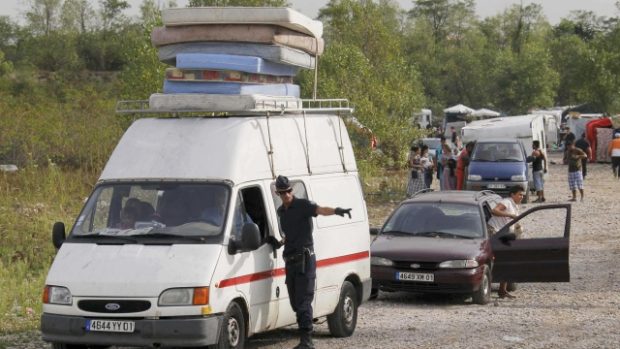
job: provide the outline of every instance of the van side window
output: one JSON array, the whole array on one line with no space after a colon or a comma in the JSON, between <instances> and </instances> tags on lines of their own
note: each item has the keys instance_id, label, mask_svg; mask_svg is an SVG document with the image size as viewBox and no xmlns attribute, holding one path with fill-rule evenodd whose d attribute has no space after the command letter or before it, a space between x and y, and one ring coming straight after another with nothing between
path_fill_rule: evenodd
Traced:
<instances>
[{"instance_id":1,"label":"van side window","mask_svg":"<svg viewBox=\"0 0 620 349\"><path fill-rule=\"evenodd\" d=\"M258 225L261 235L261 239L263 242L269 234L269 224L267 217L264 198L260 187L250 187L240 190L240 196L237 202L243 204L239 208L240 214L235 214L235 220L240 219L243 217L244 223L251 222Z\"/></svg>"},{"instance_id":2,"label":"van side window","mask_svg":"<svg viewBox=\"0 0 620 349\"><path fill-rule=\"evenodd\" d=\"M249 223L253 223L253 221L247 212L243 197L240 191L236 202L233 213L233 223L232 228L231 235L237 241L241 240L241 232L244 224Z\"/></svg>"},{"instance_id":3,"label":"van side window","mask_svg":"<svg viewBox=\"0 0 620 349\"><path fill-rule=\"evenodd\" d=\"M307 192L305 186L303 182L298 180L290 180L290 184L293 190L293 195L298 198L302 198L307 199L308 197ZM275 184L275 180L270 186L274 205L276 209L281 206L282 202L280 198L276 193Z\"/></svg>"}]
</instances>

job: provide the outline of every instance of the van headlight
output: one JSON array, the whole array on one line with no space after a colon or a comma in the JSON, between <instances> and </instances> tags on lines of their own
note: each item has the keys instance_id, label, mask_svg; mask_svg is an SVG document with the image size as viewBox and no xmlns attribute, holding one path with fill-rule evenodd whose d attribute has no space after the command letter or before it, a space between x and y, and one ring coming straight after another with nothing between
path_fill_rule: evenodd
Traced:
<instances>
[{"instance_id":1,"label":"van headlight","mask_svg":"<svg viewBox=\"0 0 620 349\"><path fill-rule=\"evenodd\" d=\"M159 297L158 301L158 305L163 306L172 306L195 305L205 305L209 303L209 287L199 287L197 288L177 288L165 290Z\"/></svg>"},{"instance_id":2,"label":"van headlight","mask_svg":"<svg viewBox=\"0 0 620 349\"><path fill-rule=\"evenodd\" d=\"M526 176L521 174L522 175L515 175L511 176L511 181L524 181L526 180Z\"/></svg>"},{"instance_id":3,"label":"van headlight","mask_svg":"<svg viewBox=\"0 0 620 349\"><path fill-rule=\"evenodd\" d=\"M482 180L482 179L481 175L471 174L469 175L468 176L468 180L473 181L478 181Z\"/></svg>"},{"instance_id":4,"label":"van headlight","mask_svg":"<svg viewBox=\"0 0 620 349\"><path fill-rule=\"evenodd\" d=\"M479 266L479 263L475 260L448 260L450 261L445 261L439 264L439 268L448 269L458 269L471 268L475 268Z\"/></svg>"},{"instance_id":5,"label":"van headlight","mask_svg":"<svg viewBox=\"0 0 620 349\"><path fill-rule=\"evenodd\" d=\"M379 257L371 257L371 265L380 266L393 266L394 264L395 263L391 260L385 258Z\"/></svg>"},{"instance_id":6,"label":"van headlight","mask_svg":"<svg viewBox=\"0 0 620 349\"><path fill-rule=\"evenodd\" d=\"M72 305L72 295L68 288L59 286L54 286L46 285L44 289L43 296L43 300L42 300L44 304Z\"/></svg>"}]
</instances>

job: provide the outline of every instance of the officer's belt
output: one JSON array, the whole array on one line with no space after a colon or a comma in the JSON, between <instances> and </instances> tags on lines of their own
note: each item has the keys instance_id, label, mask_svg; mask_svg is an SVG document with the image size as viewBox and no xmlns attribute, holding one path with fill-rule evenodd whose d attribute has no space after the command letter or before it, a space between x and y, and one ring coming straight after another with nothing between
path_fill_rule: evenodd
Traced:
<instances>
[{"instance_id":1,"label":"officer's belt","mask_svg":"<svg viewBox=\"0 0 620 349\"><path fill-rule=\"evenodd\" d=\"M314 252L313 247L304 247L302 251L301 252L297 252L286 256L283 256L284 261L287 263L295 263L302 262L306 256L313 256Z\"/></svg>"}]
</instances>

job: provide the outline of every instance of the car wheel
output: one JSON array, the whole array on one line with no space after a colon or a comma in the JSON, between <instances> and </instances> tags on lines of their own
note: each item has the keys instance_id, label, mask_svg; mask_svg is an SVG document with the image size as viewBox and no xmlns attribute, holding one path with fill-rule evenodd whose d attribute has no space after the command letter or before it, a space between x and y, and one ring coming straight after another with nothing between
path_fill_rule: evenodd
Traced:
<instances>
[{"instance_id":1,"label":"car wheel","mask_svg":"<svg viewBox=\"0 0 620 349\"><path fill-rule=\"evenodd\" d=\"M232 302L229 306L224 317L220 334L219 342L215 347L219 349L240 348L244 348L246 339L245 318L240 306L236 302Z\"/></svg>"},{"instance_id":2,"label":"car wheel","mask_svg":"<svg viewBox=\"0 0 620 349\"><path fill-rule=\"evenodd\" d=\"M491 295L491 275L489 267L485 265L482 279L480 283L479 288L476 292L474 292L472 296L473 300L473 303L482 305L486 304L490 301Z\"/></svg>"},{"instance_id":3,"label":"car wheel","mask_svg":"<svg viewBox=\"0 0 620 349\"><path fill-rule=\"evenodd\" d=\"M379 293L379 289L377 288L371 288L370 297L369 295L369 300L373 300L378 298Z\"/></svg>"},{"instance_id":4,"label":"car wheel","mask_svg":"<svg viewBox=\"0 0 620 349\"><path fill-rule=\"evenodd\" d=\"M333 314L327 316L328 327L331 334L336 337L347 337L352 335L356 326L358 311L358 306L357 293L352 283L346 280L342 285L339 302Z\"/></svg>"},{"instance_id":5,"label":"car wheel","mask_svg":"<svg viewBox=\"0 0 620 349\"><path fill-rule=\"evenodd\" d=\"M511 282L507 284L507 290L508 292L512 292L517 290L517 284L513 282Z\"/></svg>"}]
</instances>

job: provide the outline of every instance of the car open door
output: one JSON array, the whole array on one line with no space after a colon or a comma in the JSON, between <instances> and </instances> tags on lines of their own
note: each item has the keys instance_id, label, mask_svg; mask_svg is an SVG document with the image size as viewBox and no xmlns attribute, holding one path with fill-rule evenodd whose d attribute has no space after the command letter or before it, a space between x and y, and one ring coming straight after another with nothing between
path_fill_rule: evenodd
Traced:
<instances>
[{"instance_id":1,"label":"car open door","mask_svg":"<svg viewBox=\"0 0 620 349\"><path fill-rule=\"evenodd\" d=\"M570 282L569 257L569 246L571 211L571 204L552 205L536 206L517 217L492 237L491 244L494 255L494 263L492 271L493 282ZM515 234L510 232L510 227L525 220L536 212L551 222L555 227L559 227L559 232L552 236L546 236L542 234L537 234L535 227L529 229L531 233L526 234L523 238L516 238ZM538 211L555 210L555 215L549 216L543 215ZM562 229L562 218L564 218L563 233Z\"/></svg>"}]
</instances>

